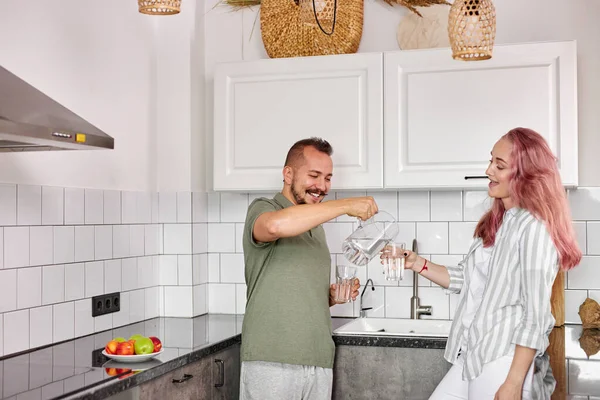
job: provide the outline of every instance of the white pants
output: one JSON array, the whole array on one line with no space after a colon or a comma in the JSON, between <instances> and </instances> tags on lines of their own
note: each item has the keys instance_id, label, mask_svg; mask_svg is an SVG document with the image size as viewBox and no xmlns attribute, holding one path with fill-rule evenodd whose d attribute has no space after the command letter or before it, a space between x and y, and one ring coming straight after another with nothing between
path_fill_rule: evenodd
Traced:
<instances>
[{"instance_id":1,"label":"white pants","mask_svg":"<svg viewBox=\"0 0 600 400\"><path fill-rule=\"evenodd\" d=\"M513 355L508 355L484 365L482 372L478 377L470 381L462 380L462 374L464 362L463 357L459 356L456 362L451 368L437 387L429 400L447 400L451 399L478 400L493 400L496 393L507 377L513 359ZM522 396L523 400L531 400L532 381L533 380L533 362L524 381Z\"/></svg>"},{"instance_id":2,"label":"white pants","mask_svg":"<svg viewBox=\"0 0 600 400\"><path fill-rule=\"evenodd\" d=\"M333 375L332 369L312 366L296 365L257 361L242 362L241 368L240 391L240 400L331 400L332 393Z\"/></svg>"}]
</instances>

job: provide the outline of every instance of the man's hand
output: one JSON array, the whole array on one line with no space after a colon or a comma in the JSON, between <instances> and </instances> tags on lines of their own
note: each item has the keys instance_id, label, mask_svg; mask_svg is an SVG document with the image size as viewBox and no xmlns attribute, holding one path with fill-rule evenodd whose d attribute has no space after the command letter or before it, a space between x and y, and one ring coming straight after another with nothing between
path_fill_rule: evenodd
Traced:
<instances>
[{"instance_id":1,"label":"man's hand","mask_svg":"<svg viewBox=\"0 0 600 400\"><path fill-rule=\"evenodd\" d=\"M337 284L331 284L330 287L329 301L329 305L330 307L336 304L343 304L346 302L336 302L335 300L336 294ZM355 301L359 294L360 282L359 278L354 278L353 283L352 289L350 294L352 301Z\"/></svg>"},{"instance_id":2,"label":"man's hand","mask_svg":"<svg viewBox=\"0 0 600 400\"><path fill-rule=\"evenodd\" d=\"M340 200L345 203L346 214L352 217L356 217L364 221L372 217L379 211L376 203L372 196L366 196L364 197L359 197L347 198Z\"/></svg>"}]
</instances>

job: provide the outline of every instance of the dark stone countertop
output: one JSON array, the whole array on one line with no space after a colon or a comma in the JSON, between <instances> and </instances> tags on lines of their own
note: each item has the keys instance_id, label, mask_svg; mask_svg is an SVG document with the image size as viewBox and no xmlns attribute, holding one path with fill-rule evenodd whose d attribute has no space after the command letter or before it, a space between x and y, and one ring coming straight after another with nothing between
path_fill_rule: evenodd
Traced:
<instances>
[{"instance_id":1,"label":"dark stone countertop","mask_svg":"<svg viewBox=\"0 0 600 400\"><path fill-rule=\"evenodd\" d=\"M240 342L243 315L204 315L193 318L157 318L84 337L18 355L0 359L0 400L32 399L79 400L102 399L136 386ZM102 355L101 351L109 340L116 336L128 337L135 333L159 337L163 343L164 352L155 359L132 371L127 364L116 364ZM369 335L361 336L336 336L332 337L337 345L444 349L446 338L402 337ZM586 355L580 343L582 332L581 326L568 325L560 331L562 340L552 341L548 350L563 355L567 363L600 362L600 353ZM354 318L335 318L331 319L333 331ZM596 382L591 382L584 376L586 386L600 387L600 373ZM569 369L569 383L578 382Z\"/></svg>"}]
</instances>

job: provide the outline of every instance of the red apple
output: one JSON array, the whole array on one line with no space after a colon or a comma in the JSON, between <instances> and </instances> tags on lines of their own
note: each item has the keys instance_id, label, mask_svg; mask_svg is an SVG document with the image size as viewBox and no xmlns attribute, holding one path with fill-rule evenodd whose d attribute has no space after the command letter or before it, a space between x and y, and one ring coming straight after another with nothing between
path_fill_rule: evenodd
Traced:
<instances>
[{"instance_id":1,"label":"red apple","mask_svg":"<svg viewBox=\"0 0 600 400\"><path fill-rule=\"evenodd\" d=\"M134 346L129 342L121 342L117 347L116 354L119 355L133 355L134 353Z\"/></svg>"},{"instance_id":2,"label":"red apple","mask_svg":"<svg viewBox=\"0 0 600 400\"><path fill-rule=\"evenodd\" d=\"M148 338L153 341L154 346L154 350L153 352L155 353L160 351L162 347L162 343L161 342L157 337L152 336Z\"/></svg>"},{"instance_id":3,"label":"red apple","mask_svg":"<svg viewBox=\"0 0 600 400\"><path fill-rule=\"evenodd\" d=\"M105 349L106 353L111 354L116 354L117 348L119 344L119 342L112 340L110 341L109 341L105 347Z\"/></svg>"}]
</instances>

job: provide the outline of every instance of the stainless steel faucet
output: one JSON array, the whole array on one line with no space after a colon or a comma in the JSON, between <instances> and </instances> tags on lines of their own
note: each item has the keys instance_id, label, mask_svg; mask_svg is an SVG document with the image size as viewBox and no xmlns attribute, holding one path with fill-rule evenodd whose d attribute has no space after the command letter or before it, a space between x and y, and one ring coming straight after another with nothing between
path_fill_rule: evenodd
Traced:
<instances>
[{"instance_id":1,"label":"stainless steel faucet","mask_svg":"<svg viewBox=\"0 0 600 400\"><path fill-rule=\"evenodd\" d=\"M370 281L372 290L373 291L375 290L374 285L372 279L369 278L366 283L361 294L360 299L360 317L362 318L366 317L366 311L372 309L372 307L363 308L363 296L367 287Z\"/></svg>"},{"instance_id":2,"label":"stainless steel faucet","mask_svg":"<svg viewBox=\"0 0 600 400\"><path fill-rule=\"evenodd\" d=\"M413 272L413 295L411 299L411 319L420 319L421 315L431 315L432 310L432 306L424 306L420 305L420 300L418 296L418 279L419 275L417 272ZM413 239L412 248L412 252L418 254L418 247L416 239Z\"/></svg>"}]
</instances>

